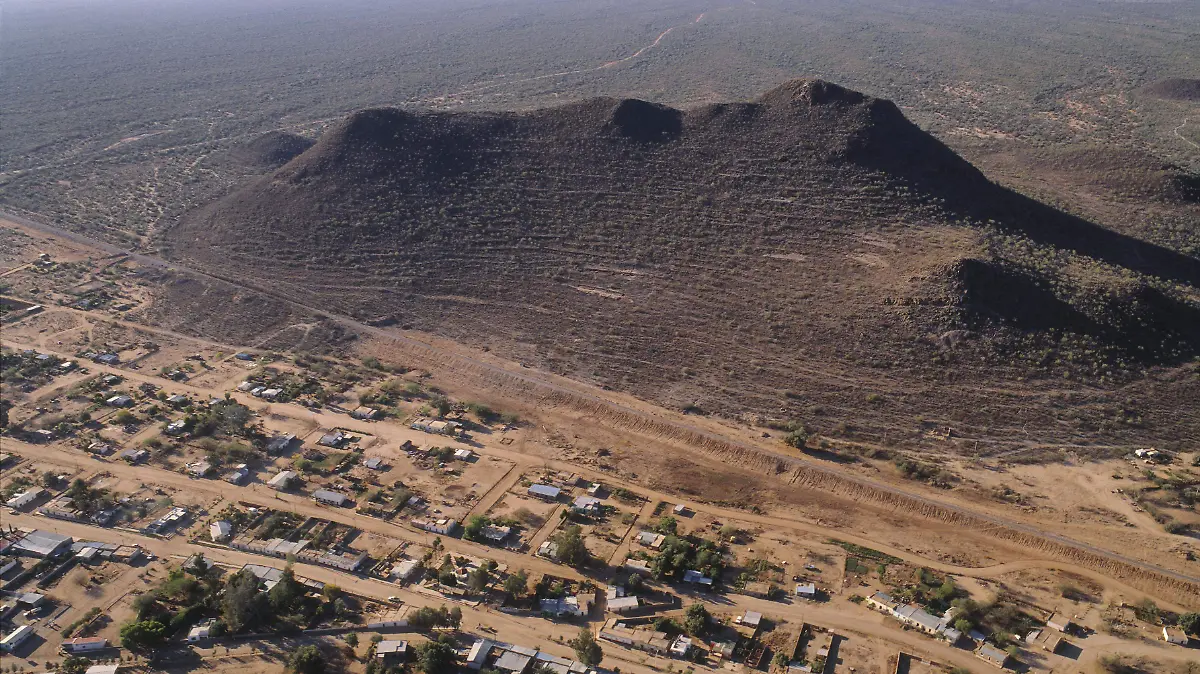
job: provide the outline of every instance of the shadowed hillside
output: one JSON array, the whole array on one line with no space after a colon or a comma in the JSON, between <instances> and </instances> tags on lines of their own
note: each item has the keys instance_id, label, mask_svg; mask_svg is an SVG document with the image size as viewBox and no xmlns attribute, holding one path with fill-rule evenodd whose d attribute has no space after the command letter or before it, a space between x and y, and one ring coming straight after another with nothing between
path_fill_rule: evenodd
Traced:
<instances>
[{"instance_id":1,"label":"shadowed hillside","mask_svg":"<svg viewBox=\"0 0 1200 674\"><path fill-rule=\"evenodd\" d=\"M756 100L679 110L638 100L597 99L525 113L415 113L392 108L356 112L283 167L183 220L165 242L174 257L369 321L438 333L581 379L621 388L663 404L712 412L803 419L825 433L880 438L921 431L915 411L989 433L1036 418L1051 435L1071 431L1044 411L1010 410L974 384L1053 376L1121 379L1150 366L1183 364L1200 350L1194 290L1200 283L1200 261L1068 215L994 185L962 158L907 120L894 104L818 80L797 80L773 89ZM885 402L861 411L866 395ZM855 424L835 421L853 408Z\"/></svg>"},{"instance_id":2,"label":"shadowed hillside","mask_svg":"<svg viewBox=\"0 0 1200 674\"><path fill-rule=\"evenodd\" d=\"M1173 100L1188 101L1200 101L1200 79L1171 78L1157 81L1144 87L1144 92L1156 97Z\"/></svg>"},{"instance_id":3,"label":"shadowed hillside","mask_svg":"<svg viewBox=\"0 0 1200 674\"><path fill-rule=\"evenodd\" d=\"M273 131L261 135L246 143L232 149L230 153L233 159L253 168L272 169L281 166L302 153L313 145L313 141L305 137L279 131Z\"/></svg>"}]
</instances>

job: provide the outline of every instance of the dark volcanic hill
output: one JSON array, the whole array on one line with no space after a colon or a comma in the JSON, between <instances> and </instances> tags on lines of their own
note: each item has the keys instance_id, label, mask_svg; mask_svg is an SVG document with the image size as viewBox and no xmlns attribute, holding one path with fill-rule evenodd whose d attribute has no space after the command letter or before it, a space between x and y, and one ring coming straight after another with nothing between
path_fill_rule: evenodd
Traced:
<instances>
[{"instance_id":1,"label":"dark volcanic hill","mask_svg":"<svg viewBox=\"0 0 1200 674\"><path fill-rule=\"evenodd\" d=\"M234 159L250 167L269 169L278 168L311 147L315 142L299 135L278 131L273 131L261 135L233 149L230 153Z\"/></svg>"},{"instance_id":2,"label":"dark volcanic hill","mask_svg":"<svg viewBox=\"0 0 1200 674\"><path fill-rule=\"evenodd\" d=\"M1143 91L1153 96L1165 99L1187 101L1200 101L1200 79L1173 78L1156 81L1144 87Z\"/></svg>"},{"instance_id":3,"label":"dark volcanic hill","mask_svg":"<svg viewBox=\"0 0 1200 674\"><path fill-rule=\"evenodd\" d=\"M1200 352L1200 318L1194 292L1200 285L1200 260L1095 226L995 185L971 165L907 120L894 104L817 80L801 80L771 90L757 100L679 110L638 100L597 99L525 113L437 113L375 108L354 114L285 166L188 217L164 242L176 259L367 320L438 333L579 378L617 387L670 406L801 420L828 434L878 439L920 435L926 423L954 426L959 433L999 439L1011 428L1043 428L1050 437L1110 415L1107 403L1139 392L1095 389L1062 414L1046 403L1068 376L1109 384L1134 378L1150 367L1182 364ZM1176 414L1172 396L1195 398L1195 377L1183 377L1131 415Z\"/></svg>"}]
</instances>

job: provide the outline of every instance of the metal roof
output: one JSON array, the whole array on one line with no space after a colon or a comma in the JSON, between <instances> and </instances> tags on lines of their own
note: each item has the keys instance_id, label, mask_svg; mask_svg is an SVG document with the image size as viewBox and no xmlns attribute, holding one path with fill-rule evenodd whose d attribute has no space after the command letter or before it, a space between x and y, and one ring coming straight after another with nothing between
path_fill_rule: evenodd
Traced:
<instances>
[{"instance_id":1,"label":"metal roof","mask_svg":"<svg viewBox=\"0 0 1200 674\"><path fill-rule=\"evenodd\" d=\"M528 493L549 498L557 498L561 492L559 488L548 485L540 484L533 484L528 488Z\"/></svg>"},{"instance_id":2,"label":"metal roof","mask_svg":"<svg viewBox=\"0 0 1200 674\"><path fill-rule=\"evenodd\" d=\"M65 544L69 544L73 541L71 537L41 530L35 530L28 534L14 545L15 548L40 556L47 556L52 554Z\"/></svg>"}]
</instances>

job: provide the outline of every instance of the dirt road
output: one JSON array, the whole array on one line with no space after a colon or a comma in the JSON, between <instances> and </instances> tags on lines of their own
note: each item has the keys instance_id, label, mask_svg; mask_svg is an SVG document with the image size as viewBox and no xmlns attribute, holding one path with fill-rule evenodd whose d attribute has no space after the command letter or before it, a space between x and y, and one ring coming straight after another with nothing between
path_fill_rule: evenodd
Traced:
<instances>
[{"instance_id":1,"label":"dirt road","mask_svg":"<svg viewBox=\"0 0 1200 674\"><path fill-rule=\"evenodd\" d=\"M295 567L298 575L337 586L349 592L385 603L389 596L399 596L409 607L436 606L454 603L464 610L463 629L469 631L481 625L494 628L498 637L521 645L537 645L562 657L574 657L570 649L561 644L575 636L579 626L530 617L522 618L446 599L432 593L420 592L380 580L346 573L297 561ZM881 615L847 602L824 605L792 605L733 595L716 604L709 603L710 611L721 613L741 613L747 610L757 610L774 619L798 623L806 621L840 630L878 637L939 660L970 668L977 662L969 653L916 634L885 625ZM118 531L24 514L15 514L6 519L11 525L54 531L77 539L139 545L163 559L177 563L197 552L202 552L208 560L230 569L236 569L246 564L283 567L284 561L230 549L196 545L179 536L167 541ZM649 673L659 671L670 661L605 644L605 661L627 670ZM657 667L647 667L645 663L658 663Z\"/></svg>"},{"instance_id":2,"label":"dirt road","mask_svg":"<svg viewBox=\"0 0 1200 674\"><path fill-rule=\"evenodd\" d=\"M1146 596L1146 592L1093 569L1062 560L1033 558L985 567L966 567L946 564L873 539L799 519L757 514L718 506L614 480L611 476L574 463L532 458L496 442L487 442L473 448L480 453L513 462L514 468L483 496L483 501L500 498L525 470L535 464L560 471L575 472L591 480L628 488L649 498L648 510L659 500L683 504L695 512L706 513L718 518L739 520L773 529L836 539L877 550L934 571L976 578L996 578L1015 571L1038 568L1069 572L1088 578L1115 593L1134 601ZM74 468L88 461L119 475L131 476L150 484L167 484L180 489L210 493L228 500L254 500L287 504L288 509L300 514L339 521L367 531L428 545L435 536L408 526L363 516L348 510L322 506L295 494L280 494L260 484L242 488L217 480L199 480L148 466L129 466L121 462L105 462L80 452L53 446L36 446L12 440L11 448L40 460ZM385 422L366 422L326 410L313 410L286 403L266 403L245 393L234 391L229 395L254 409L265 409L268 413L303 420L328 428L338 427L379 437L382 447L396 447L408 440L421 445L429 436L403 426ZM575 577L569 569L538 558L456 539L443 539L443 544L464 554L488 556L520 568ZM162 384L162 379L139 371L95 364L88 366L96 371L116 373L130 380ZM184 383L171 383L171 387L206 399L225 395L228 391L215 387L199 387ZM1160 606L1182 612L1190 608L1169 596L1154 595ZM535 545L548 537L556 518L551 517L544 531L539 532ZM20 349L24 344L9 342ZM471 513L484 512L475 507Z\"/></svg>"}]
</instances>

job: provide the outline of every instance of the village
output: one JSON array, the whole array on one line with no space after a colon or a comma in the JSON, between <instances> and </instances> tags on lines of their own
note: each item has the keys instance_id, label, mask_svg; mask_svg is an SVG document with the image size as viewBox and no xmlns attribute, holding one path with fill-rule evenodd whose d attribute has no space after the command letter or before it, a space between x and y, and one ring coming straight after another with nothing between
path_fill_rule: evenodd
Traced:
<instances>
[{"instance_id":1,"label":"village","mask_svg":"<svg viewBox=\"0 0 1200 674\"><path fill-rule=\"evenodd\" d=\"M536 428L514 414L450 396L437 385L437 374L363 358L353 359L225 347L100 319L81 341L78 316L107 312L117 318L136 303L116 266L82 292L88 303L63 294L58 305L8 306L2 359L6 394L0 499L5 508L0 553L2 667L7 671L85 671L92 674L204 665L221 670L270 657L268 645L282 638L300 647L335 644L347 666L369 672L396 671L412 658L429 674L461 668L507 674L753 670L777 673L1075 671L1133 643L1144 650L1194 657L1199 619L1132 594L1120 599L1094 579L1044 569L974 574L856 535L647 489L586 466L534 457L518 450ZM9 390L20 392L22 403L8 405Z\"/></svg>"}]
</instances>

